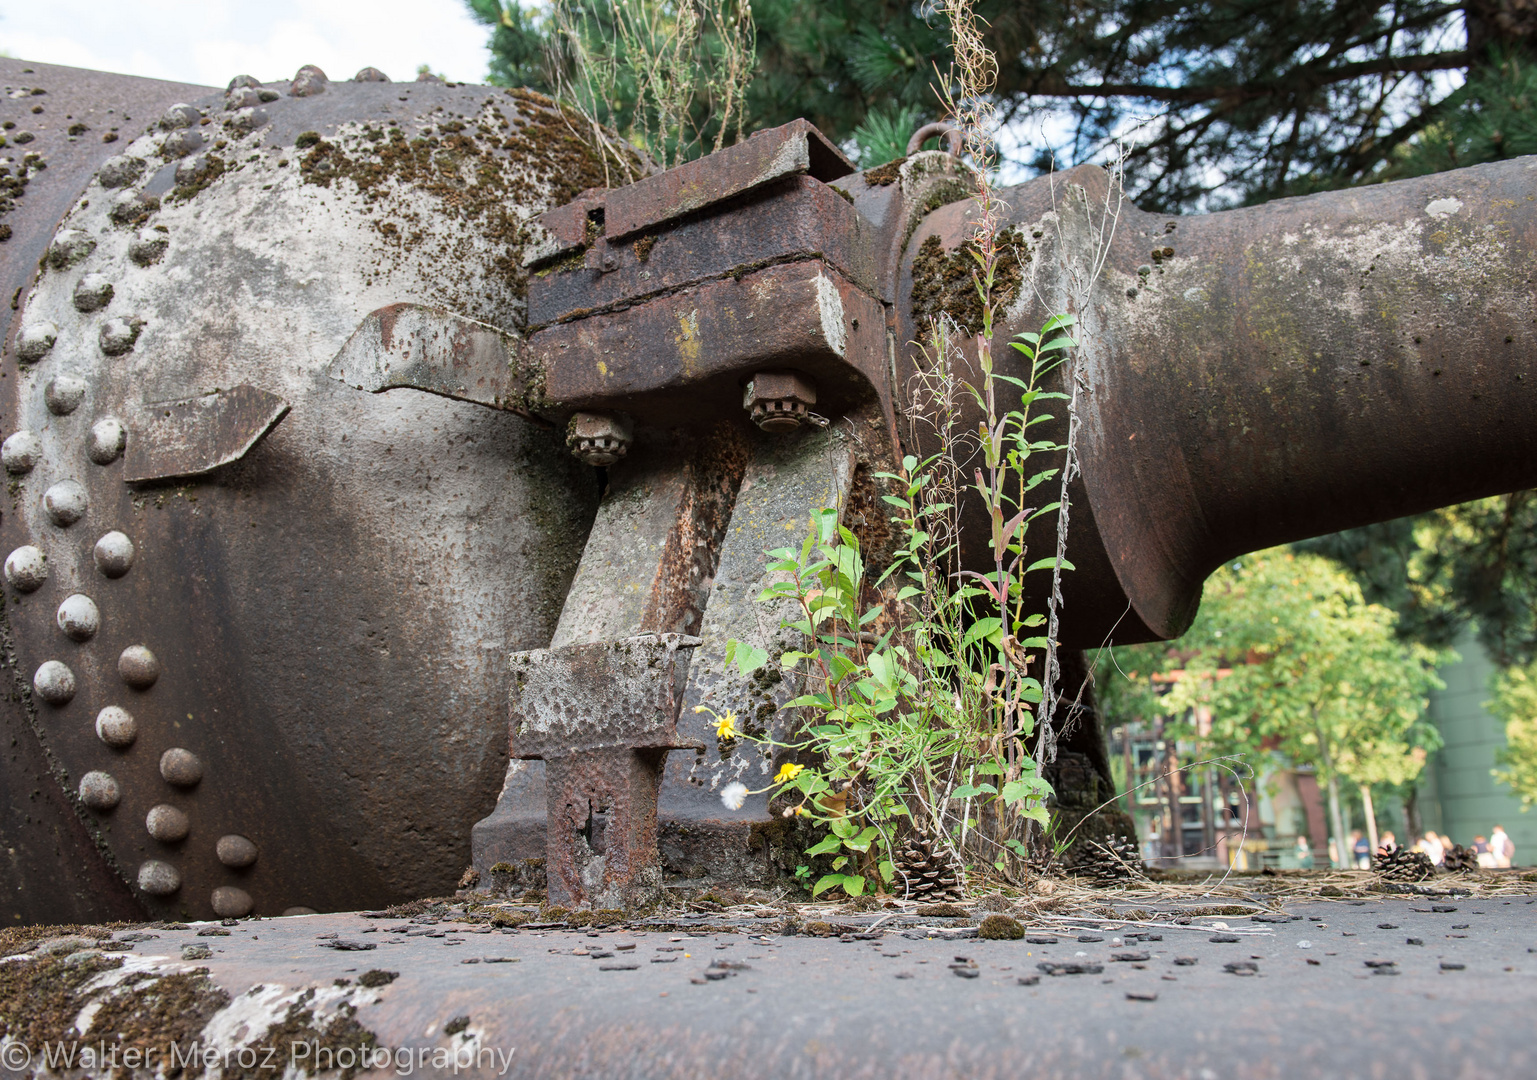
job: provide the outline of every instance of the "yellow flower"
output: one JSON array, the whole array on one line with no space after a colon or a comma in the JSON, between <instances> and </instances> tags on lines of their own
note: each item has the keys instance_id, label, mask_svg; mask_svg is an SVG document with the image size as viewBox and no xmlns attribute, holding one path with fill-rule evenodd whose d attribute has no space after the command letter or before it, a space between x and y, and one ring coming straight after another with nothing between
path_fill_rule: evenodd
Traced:
<instances>
[{"instance_id":1,"label":"yellow flower","mask_svg":"<svg viewBox=\"0 0 1537 1080\"><path fill-rule=\"evenodd\" d=\"M773 781L777 784L782 784L787 783L795 778L805 768L801 765L792 763L784 763Z\"/></svg>"},{"instance_id":2,"label":"yellow flower","mask_svg":"<svg viewBox=\"0 0 1537 1080\"><path fill-rule=\"evenodd\" d=\"M718 716L716 722L716 737L722 740L734 738L737 734L735 726L736 718L733 712L729 711L722 716Z\"/></svg>"},{"instance_id":3,"label":"yellow flower","mask_svg":"<svg viewBox=\"0 0 1537 1080\"><path fill-rule=\"evenodd\" d=\"M697 714L710 711L708 706L701 704L694 707L692 711Z\"/></svg>"}]
</instances>

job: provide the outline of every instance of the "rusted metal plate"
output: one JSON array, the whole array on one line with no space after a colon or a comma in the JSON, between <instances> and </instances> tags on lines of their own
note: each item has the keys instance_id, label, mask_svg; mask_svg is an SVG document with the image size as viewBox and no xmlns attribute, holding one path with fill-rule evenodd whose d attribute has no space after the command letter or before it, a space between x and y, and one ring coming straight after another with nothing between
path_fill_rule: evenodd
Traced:
<instances>
[{"instance_id":1,"label":"rusted metal plate","mask_svg":"<svg viewBox=\"0 0 1537 1080\"><path fill-rule=\"evenodd\" d=\"M676 634L650 634L602 642L520 652L511 657L512 752L519 758L543 758L553 753L610 748L674 748L677 744L676 725L680 685L687 672L686 651L698 646L700 639Z\"/></svg>"},{"instance_id":2,"label":"rusted metal plate","mask_svg":"<svg viewBox=\"0 0 1537 1080\"><path fill-rule=\"evenodd\" d=\"M594 241L594 250L613 263L608 269L581 267L537 271L530 277L528 324L534 328L570 317L585 316L748 267L759 267L796 258L818 257L853 283L874 293L881 259L872 228L853 207L828 186L802 175L769 185L725 214L695 217L658 229L633 242Z\"/></svg>"},{"instance_id":3,"label":"rusted metal plate","mask_svg":"<svg viewBox=\"0 0 1537 1080\"><path fill-rule=\"evenodd\" d=\"M861 402L889 396L884 311L880 303L816 260L771 267L734 279L711 282L627 310L552 326L530 338L528 360L543 370L546 404L553 408L590 410L617 407L660 423L680 423L702 411L729 416L741 409L741 385L758 368L785 368L810 374L818 387L819 411L836 416Z\"/></svg>"},{"instance_id":4,"label":"rusted metal plate","mask_svg":"<svg viewBox=\"0 0 1537 1080\"><path fill-rule=\"evenodd\" d=\"M329 370L331 377L372 393L405 387L510 411L528 413L534 387L517 366L517 340L494 327L441 309L399 302L369 314L338 353Z\"/></svg>"},{"instance_id":5,"label":"rusted metal plate","mask_svg":"<svg viewBox=\"0 0 1537 1080\"><path fill-rule=\"evenodd\" d=\"M542 758L547 766L546 868L549 902L623 909L648 901L660 891L661 877L657 838L657 793L666 750L680 747L676 727L687 654L700 639L676 634L654 634L525 652L512 656L512 754L524 758Z\"/></svg>"},{"instance_id":6,"label":"rusted metal plate","mask_svg":"<svg viewBox=\"0 0 1537 1080\"><path fill-rule=\"evenodd\" d=\"M126 446L123 481L133 483L200 476L241 459L289 413L291 406L279 396L246 384L227 391L217 391L188 398L145 405L143 420Z\"/></svg>"},{"instance_id":7,"label":"rusted metal plate","mask_svg":"<svg viewBox=\"0 0 1537 1080\"><path fill-rule=\"evenodd\" d=\"M604 197L605 236L618 241L634 233L704 209L787 176L806 174L824 183L852 173L853 167L839 150L807 121L797 120L785 125L761 131L736 145L609 192Z\"/></svg>"}]
</instances>

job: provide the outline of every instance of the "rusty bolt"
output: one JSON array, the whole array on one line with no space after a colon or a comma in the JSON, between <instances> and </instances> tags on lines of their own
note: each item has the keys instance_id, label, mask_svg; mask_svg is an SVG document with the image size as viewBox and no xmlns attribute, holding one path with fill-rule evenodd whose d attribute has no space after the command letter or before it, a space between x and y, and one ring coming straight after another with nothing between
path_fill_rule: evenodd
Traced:
<instances>
[{"instance_id":1,"label":"rusty bolt","mask_svg":"<svg viewBox=\"0 0 1537 1080\"><path fill-rule=\"evenodd\" d=\"M221 837L216 844L216 855L220 862L226 866L234 868L245 868L254 864L258 856L257 846L246 837L238 834L228 834Z\"/></svg>"},{"instance_id":2,"label":"rusty bolt","mask_svg":"<svg viewBox=\"0 0 1537 1080\"><path fill-rule=\"evenodd\" d=\"M119 578L126 574L134 563L135 549L131 539L121 532L114 530L103 535L97 542L93 551L94 560L100 572L108 578Z\"/></svg>"},{"instance_id":3,"label":"rusty bolt","mask_svg":"<svg viewBox=\"0 0 1537 1080\"><path fill-rule=\"evenodd\" d=\"M33 684L36 694L51 706L62 707L74 698L77 686L75 676L69 667L60 661L50 660L40 665L34 676Z\"/></svg>"},{"instance_id":4,"label":"rusty bolt","mask_svg":"<svg viewBox=\"0 0 1537 1080\"><path fill-rule=\"evenodd\" d=\"M46 558L41 550L33 545L25 545L14 550L6 559L4 565L5 578L11 586L21 593L30 593L35 591L46 582L48 575Z\"/></svg>"},{"instance_id":5,"label":"rusty bolt","mask_svg":"<svg viewBox=\"0 0 1537 1080\"><path fill-rule=\"evenodd\" d=\"M743 404L753 422L763 430L772 433L785 433L793 431L808 422L808 408L816 403L816 391L814 382L795 371L757 372L745 388Z\"/></svg>"},{"instance_id":6,"label":"rusty bolt","mask_svg":"<svg viewBox=\"0 0 1537 1080\"><path fill-rule=\"evenodd\" d=\"M160 762L160 771L166 782L176 787L192 787L199 783L203 775L203 767L199 757L184 748L170 748L163 753Z\"/></svg>"},{"instance_id":7,"label":"rusty bolt","mask_svg":"<svg viewBox=\"0 0 1537 1080\"><path fill-rule=\"evenodd\" d=\"M108 773L94 770L84 774L81 779L78 790L79 797L82 803L90 809L103 812L113 809L120 802L121 794L117 781Z\"/></svg>"},{"instance_id":8,"label":"rusty bolt","mask_svg":"<svg viewBox=\"0 0 1537 1080\"><path fill-rule=\"evenodd\" d=\"M98 713L95 724L96 733L103 743L116 748L125 748L135 741L137 734L136 721L130 713L118 706L107 706Z\"/></svg>"},{"instance_id":9,"label":"rusty bolt","mask_svg":"<svg viewBox=\"0 0 1537 1080\"><path fill-rule=\"evenodd\" d=\"M567 446L578 459L590 465L603 466L614 464L626 455L633 438L633 426L629 417L619 414L577 412L572 417L567 428Z\"/></svg>"}]
</instances>

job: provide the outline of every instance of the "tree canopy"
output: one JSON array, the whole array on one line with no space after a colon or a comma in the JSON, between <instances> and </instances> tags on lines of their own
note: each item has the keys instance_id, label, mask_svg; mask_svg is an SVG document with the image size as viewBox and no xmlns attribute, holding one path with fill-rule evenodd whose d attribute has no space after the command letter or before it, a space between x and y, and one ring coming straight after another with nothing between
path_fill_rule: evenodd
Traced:
<instances>
[{"instance_id":1,"label":"tree canopy","mask_svg":"<svg viewBox=\"0 0 1537 1080\"><path fill-rule=\"evenodd\" d=\"M1537 8L1530 0L1364 2L1360 0L1223 0L1173 5L1162 0L977 0L989 45L1000 61L996 95L1003 123L1027 144L1013 150L1014 165L1040 169L1097 159L1118 134L1142 125L1127 162L1128 189L1148 210L1179 211L1423 172L1526 152L1537 142L1531 60ZM759 126L805 116L834 138L860 148L866 166L902 147L893 139L939 111L933 83L948 68L949 29L928 4L904 0L756 0L758 76L748 91L748 116ZM538 58L546 45L547 22L517 0L466 0L472 11L492 28L492 78L550 88ZM564 0L567 6L601 13L618 3L657 4L660 0Z\"/></svg>"},{"instance_id":2,"label":"tree canopy","mask_svg":"<svg viewBox=\"0 0 1537 1080\"><path fill-rule=\"evenodd\" d=\"M1496 777L1509 785L1522 801L1524 809L1537 804L1537 661L1523 666L1506 669L1496 680L1494 701L1489 703L1497 714L1505 720L1507 745L1497 754L1501 767L1495 771Z\"/></svg>"}]
</instances>

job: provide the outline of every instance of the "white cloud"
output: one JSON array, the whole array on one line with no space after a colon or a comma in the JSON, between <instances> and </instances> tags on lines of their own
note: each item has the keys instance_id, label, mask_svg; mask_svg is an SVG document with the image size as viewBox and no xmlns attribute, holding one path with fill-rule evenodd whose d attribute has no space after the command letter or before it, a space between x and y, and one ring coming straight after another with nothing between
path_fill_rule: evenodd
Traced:
<instances>
[{"instance_id":1,"label":"white cloud","mask_svg":"<svg viewBox=\"0 0 1537 1080\"><path fill-rule=\"evenodd\" d=\"M99 0L47 0L42 4L0 0L0 48L17 58L223 87L234 74L251 74L267 82L288 78L304 63L318 64L332 79L345 79L364 66L378 67L395 80L409 81L422 62L454 81L483 82L486 72L488 30L474 21L461 0L266 0L261 5L227 0L123 0L105 5Z\"/></svg>"}]
</instances>

